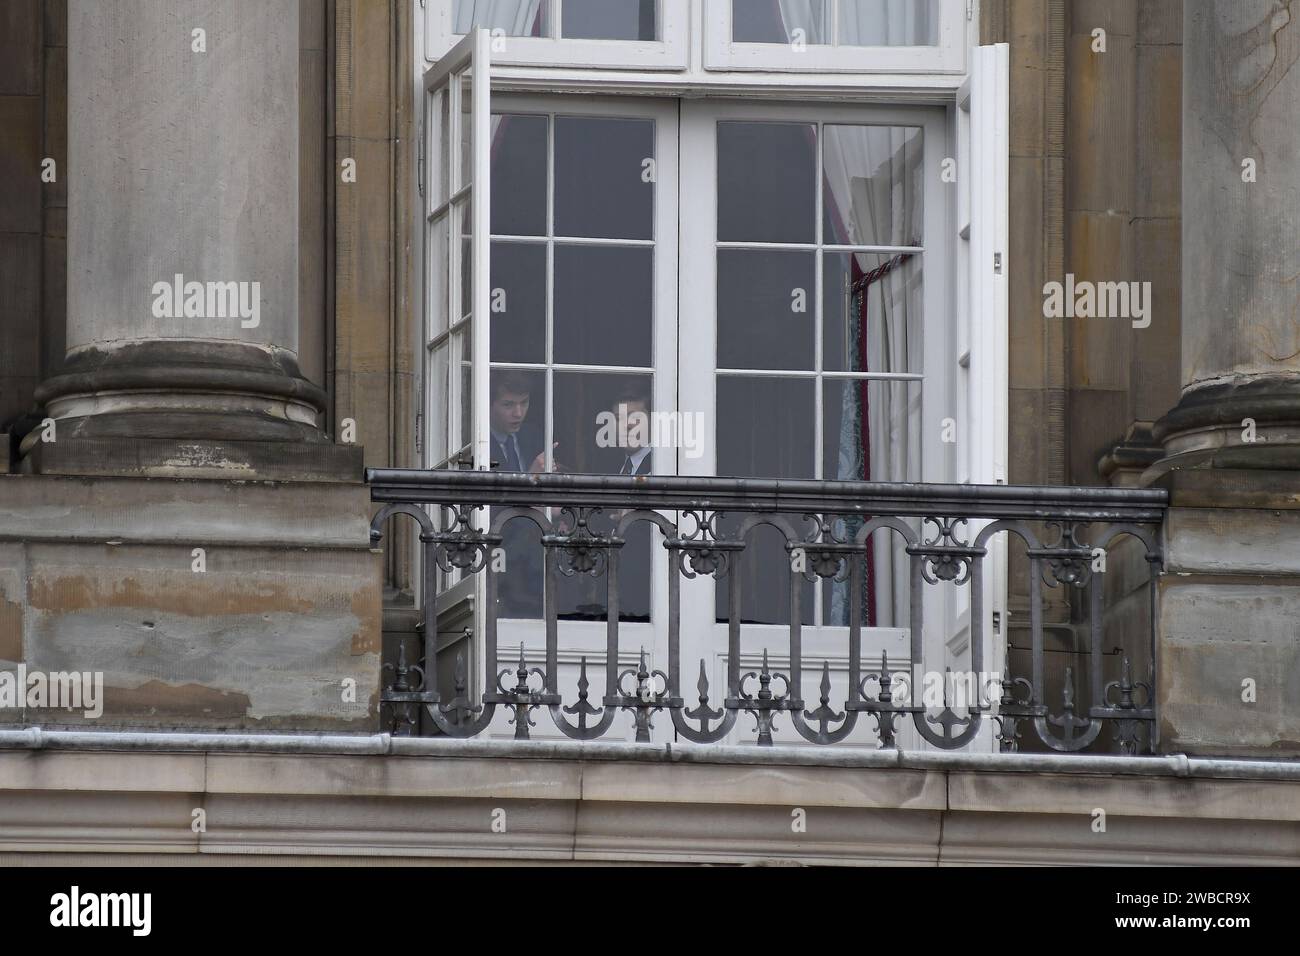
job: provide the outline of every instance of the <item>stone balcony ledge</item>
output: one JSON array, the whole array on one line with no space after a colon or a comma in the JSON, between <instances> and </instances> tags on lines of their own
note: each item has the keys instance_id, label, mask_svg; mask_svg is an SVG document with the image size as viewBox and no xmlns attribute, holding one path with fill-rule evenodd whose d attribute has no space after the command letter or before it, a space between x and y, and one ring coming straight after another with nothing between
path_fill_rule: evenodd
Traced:
<instances>
[{"instance_id":1,"label":"stone balcony ledge","mask_svg":"<svg viewBox=\"0 0 1300 956\"><path fill-rule=\"evenodd\" d=\"M426 739L371 735L282 735L57 731L33 729L0 732L0 859L66 862L287 862L576 862L912 864L916 865L1045 863L1288 864L1300 859L1300 763L1267 760L905 752L611 743ZM1105 832L1095 829L1098 809L1106 812Z\"/></svg>"}]
</instances>

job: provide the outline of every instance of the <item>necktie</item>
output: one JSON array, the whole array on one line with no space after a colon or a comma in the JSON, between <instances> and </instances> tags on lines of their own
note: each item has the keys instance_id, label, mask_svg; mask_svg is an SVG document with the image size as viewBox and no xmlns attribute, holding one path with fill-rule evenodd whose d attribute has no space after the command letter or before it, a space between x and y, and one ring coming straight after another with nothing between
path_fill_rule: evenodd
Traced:
<instances>
[{"instance_id":1,"label":"necktie","mask_svg":"<svg viewBox=\"0 0 1300 956\"><path fill-rule=\"evenodd\" d=\"M502 443L503 457L505 466L505 470L517 472L523 471L520 457L518 451L517 438L514 434L506 435L506 440Z\"/></svg>"}]
</instances>

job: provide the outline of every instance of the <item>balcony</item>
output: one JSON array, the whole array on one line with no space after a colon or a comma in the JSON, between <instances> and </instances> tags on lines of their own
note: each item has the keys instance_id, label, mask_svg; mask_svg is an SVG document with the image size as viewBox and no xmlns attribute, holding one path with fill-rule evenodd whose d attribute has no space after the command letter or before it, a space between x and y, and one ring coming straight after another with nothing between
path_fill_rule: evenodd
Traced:
<instances>
[{"instance_id":1,"label":"balcony","mask_svg":"<svg viewBox=\"0 0 1300 956\"><path fill-rule=\"evenodd\" d=\"M1161 562L1160 528L1168 501L1162 490L794 481L379 469L366 473L373 501L383 504L370 526L376 543L401 515L418 524L424 589L418 649L395 648L380 697L390 733L470 738L501 733L503 711L517 740L533 737L539 710L561 736L580 741L615 738L629 715L636 742L651 743L654 715L667 714L675 742L772 744L779 717L796 743L897 748L907 732L908 749L1148 753L1158 751L1153 614ZM783 538L789 614L779 644L743 620L741 587L730 586L719 603L717 656L726 686L714 688L705 661L685 658L682 592L706 579L733 580L748 561L782 561L756 552L755 531L769 525ZM543 593L535 632L542 647L503 654L498 600L504 572L495 560L515 523L529 524ZM809 626L807 586L836 581L860 596L883 540L901 573L893 588L905 596L892 630L868 626L863 600L842 601L843 628ZM657 528L666 608L632 638L620 613L622 552L640 524ZM561 681L561 633L573 624L559 617L557 597L562 580L585 574L603 593L604 653L576 662L576 680ZM448 640L448 594L470 595L454 627L464 640ZM646 628L667 649L664 669L646 663ZM906 653L869 650L877 634L897 630ZM825 647L838 642L836 680ZM1011 614L994 610L1004 586ZM960 627L965 636L955 644L946 639ZM590 691L603 674L603 695Z\"/></svg>"}]
</instances>

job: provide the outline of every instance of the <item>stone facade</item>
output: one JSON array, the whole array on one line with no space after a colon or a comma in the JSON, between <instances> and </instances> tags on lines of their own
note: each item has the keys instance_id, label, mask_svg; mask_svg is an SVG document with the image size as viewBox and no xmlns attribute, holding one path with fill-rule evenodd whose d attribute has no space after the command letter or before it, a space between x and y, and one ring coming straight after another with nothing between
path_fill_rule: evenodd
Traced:
<instances>
[{"instance_id":1,"label":"stone facade","mask_svg":"<svg viewBox=\"0 0 1300 956\"><path fill-rule=\"evenodd\" d=\"M288 1L223 4L49 2L6 4L3 162L14 166L3 187L6 282L0 368L0 417L6 465L0 496L5 661L47 671L91 659L105 675L104 722L126 726L364 730L374 725L381 650L383 556L369 547L364 443L392 447L386 420L369 413L390 403L362 381L393 385L389 341L393 256L359 212L391 209L392 188L383 154L398 136L388 127L354 130L350 115L388 117L390 27L386 5ZM227 307L253 301L232 298L198 321L157 298L156 282L171 282L256 291L256 314ZM335 223L334 152L371 150L342 227ZM17 711L4 715L9 723L67 723L76 715ZM350 443L333 441L332 422L350 418L360 423ZM331 50L344 62L345 97L327 66ZM347 64L357 44L367 44L360 77ZM364 335L354 332L359 301L369 310ZM40 177L46 155L54 162L51 182Z\"/></svg>"},{"instance_id":2,"label":"stone facade","mask_svg":"<svg viewBox=\"0 0 1300 956\"><path fill-rule=\"evenodd\" d=\"M370 546L363 467L414 465L419 349L415 327L413 187L413 3L372 0L9 0L0 6L0 668L95 667L106 672L105 727L171 730L374 732L383 653L414 634L411 531L401 524L381 551ZM1156 621L1162 752L1250 758L1300 756L1300 554L1295 553L1300 375L1296 343L1297 153L1294 122L1300 30L1287 4L1230 0L980 0L981 42L1010 44L1010 482L1162 487L1173 495ZM1282 806L1296 784L1039 776L1028 792L1016 774L892 769L872 793L852 792L838 809L848 844L770 854L812 860L864 857L862 833L902 828L894 859L911 862L1031 860L1063 845L1084 793L1105 780L1133 816L1170 819L1145 860L1266 862L1297 847L1295 814L1270 808L1266 838L1248 818L1216 822L1223 852L1206 849L1204 824L1225 797ZM734 780L716 768L673 767L693 797L668 794L638 766L619 779L603 764L584 777L557 757L528 805L542 815L535 858L574 858L581 800L593 858L642 853L611 838L637 803L657 803L660 827L709 829ZM261 791L251 781L277 758L297 782L279 795L297 807L326 798L319 761L347 762L341 779L368 780L381 756L189 756L158 770L158 756L132 758L187 808L216 767L229 768L228 788L211 796L237 819ZM260 282L260 321L194 328L150 309L152 283L173 278ZM510 763L440 754L438 768L402 763L419 781L381 786L385 809L431 794L432 777L456 769L436 814L477 814L484 800L509 800ZM1065 279L1151 283L1152 322L1044 318L1044 284ZM1148 623L1138 554L1107 586L1107 628L1141 631ZM266 835L278 852L377 854L379 823L340 804L337 829L371 833L350 849L289 834ZM1068 601L1046 607L1060 650L1082 647ZM452 832L408 856L478 856L482 848ZM203 852L162 833L155 842L105 841L110 852ZM203 69L163 41L206 29ZM75 714L0 713L9 727L78 723ZM98 773L105 757L59 753L60 773ZM786 804L800 796L774 777L755 783L763 802ZM1028 592L1012 595L1010 637L1023 632ZM799 787L841 786L843 775L806 772ZM1020 798L1035 804L996 817L980 809ZM46 852L72 846L53 832L26 848ZM32 754L0 754L20 780ZM1079 844L1077 860L1109 859L1107 850ZM741 859L728 849L667 858ZM337 176L344 159L356 160L355 183ZM95 802L89 791L56 799ZM221 204L205 183L224 183Z\"/></svg>"}]
</instances>

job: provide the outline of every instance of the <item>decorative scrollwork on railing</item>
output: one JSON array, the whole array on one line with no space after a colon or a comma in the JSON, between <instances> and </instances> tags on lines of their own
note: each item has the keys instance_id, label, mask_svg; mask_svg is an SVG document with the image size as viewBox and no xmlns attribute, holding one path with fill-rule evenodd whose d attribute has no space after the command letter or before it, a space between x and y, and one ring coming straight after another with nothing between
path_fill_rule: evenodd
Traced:
<instances>
[{"instance_id":1,"label":"decorative scrollwork on railing","mask_svg":"<svg viewBox=\"0 0 1300 956\"><path fill-rule=\"evenodd\" d=\"M958 536L958 529L968 523L966 518L927 517L922 520L938 529L933 537L926 539L922 545L910 548L909 553L922 557L921 573L927 583L936 584L941 581L962 585L970 580L972 559L984 556L984 549L971 547Z\"/></svg>"},{"instance_id":2,"label":"decorative scrollwork on railing","mask_svg":"<svg viewBox=\"0 0 1300 956\"><path fill-rule=\"evenodd\" d=\"M1092 548L1078 540L1079 526L1073 522L1046 522L1047 527L1058 529L1057 541L1045 547L1031 550L1030 555L1045 558L1047 562L1045 581L1051 586L1061 585L1081 589L1086 588L1091 578L1091 569L1094 553Z\"/></svg>"},{"instance_id":3,"label":"decorative scrollwork on railing","mask_svg":"<svg viewBox=\"0 0 1300 956\"><path fill-rule=\"evenodd\" d=\"M474 515L482 506L464 504L443 509L448 515L449 531L427 531L421 534L421 540L432 545L431 557L440 569L446 572L460 571L469 574L474 574L482 571L490 558L491 549L502 542L500 536L481 533L474 526Z\"/></svg>"},{"instance_id":4,"label":"decorative scrollwork on railing","mask_svg":"<svg viewBox=\"0 0 1300 956\"><path fill-rule=\"evenodd\" d=\"M676 537L669 539L666 546L679 552L684 557L684 564L679 564L680 574L692 580L698 576L712 576L719 579L727 575L729 567L729 553L745 549L743 542L727 540L718 533L718 524L724 516L721 512L710 512L702 510L686 510L681 513L681 518L693 520L694 526L688 533L680 531Z\"/></svg>"},{"instance_id":5,"label":"decorative scrollwork on railing","mask_svg":"<svg viewBox=\"0 0 1300 956\"><path fill-rule=\"evenodd\" d=\"M582 574L599 577L605 573L608 565L608 553L610 549L622 547L624 541L612 536L594 534L590 529L590 519L600 509L567 507L563 509L560 526L568 530L563 533L543 535L543 545L559 548L565 559L559 567L560 573L567 577Z\"/></svg>"},{"instance_id":6,"label":"decorative scrollwork on railing","mask_svg":"<svg viewBox=\"0 0 1300 956\"><path fill-rule=\"evenodd\" d=\"M1133 660L1150 669L1153 644L1110 648L1103 590L1107 553L1123 539L1137 539L1125 552L1149 563L1148 599L1153 602L1161 560L1158 529L1166 508L1163 492L1128 489L1033 489L857 483L507 474L464 471L384 471L368 472L374 499L385 503L372 523L371 540L380 543L386 522L400 514L417 522L425 563L421 660L409 661L406 646L398 645L381 694L392 732L472 737L488 731L501 707L516 739L529 739L542 709L563 736L588 741L609 735L619 714L629 715L637 742L656 737L654 715L667 712L674 737L698 744L730 741L742 713L753 717L752 740L769 747L781 737L825 745L854 741L887 748L918 745L950 750L976 746L1016 753L1033 745L1069 754L1106 742L1125 755L1153 748L1157 730L1154 673L1136 681ZM902 632L909 642L901 660L867 644L877 625L857 598L841 604L839 627L847 657L804 656L801 588L837 588L834 594L864 595L872 588L873 563L894 554L897 593L909 594ZM532 633L544 638L544 652L521 643L514 663L497 666L498 602L503 573L493 558L513 522L530 523L539 530L544 610ZM760 666L742 673L740 645L760 633L741 621L739 591L751 577L741 574L759 555L751 537L762 524L784 537L790 610L788 653L763 641ZM619 668L628 625L620 614L629 548L639 526L653 528L667 557L650 631L668 647L665 669L654 668L643 643L633 666ZM585 599L578 609L605 608L603 669L584 651L576 665L576 695L561 693L557 586L604 587L604 605ZM693 696L683 693L683 675L697 659L682 660L682 593L689 588L729 586L725 652L699 661ZM1028 646L1009 647L1005 621L991 628L992 555L1003 554L1016 540L1029 566L1019 585L1028 596L1017 634L1028 634ZM937 587L962 595L965 635L945 653L960 653L962 664L926 667L928 594ZM452 638L438 634L438 590L444 579L473 598L475 632L465 630L450 673L439 683L439 654ZM1074 666L1049 669L1043 589L1061 587L1076 613L1051 625L1078 637ZM483 687L475 694L464 654L471 646ZM815 706L802 701L805 677L816 686ZM594 702L591 683L603 670L604 691ZM985 658L999 662L993 677L984 671ZM718 689L710 682L712 659L719 668ZM852 737L862 713L864 734ZM885 536L897 547L880 550Z\"/></svg>"}]
</instances>

